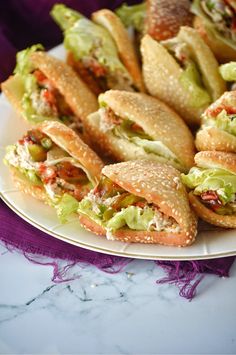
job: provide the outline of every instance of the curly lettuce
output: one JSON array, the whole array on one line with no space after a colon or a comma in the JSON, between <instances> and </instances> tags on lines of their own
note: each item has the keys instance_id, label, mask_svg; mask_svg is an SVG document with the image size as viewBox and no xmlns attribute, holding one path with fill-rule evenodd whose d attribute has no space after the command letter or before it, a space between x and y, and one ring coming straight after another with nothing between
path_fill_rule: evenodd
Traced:
<instances>
[{"instance_id":1,"label":"curly lettuce","mask_svg":"<svg viewBox=\"0 0 236 355\"><path fill-rule=\"evenodd\" d=\"M136 5L129 6L125 3L120 7L116 9L115 13L119 16L125 27L132 27L138 32L143 32L144 26L144 22L146 14L146 2L143 2L143 3Z\"/></svg>"}]
</instances>

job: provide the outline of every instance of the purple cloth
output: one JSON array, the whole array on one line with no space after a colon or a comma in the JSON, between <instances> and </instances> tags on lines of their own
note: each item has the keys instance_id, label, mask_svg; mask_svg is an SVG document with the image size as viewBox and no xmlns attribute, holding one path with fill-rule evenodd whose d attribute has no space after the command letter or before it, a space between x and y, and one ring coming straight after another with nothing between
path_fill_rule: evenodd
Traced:
<instances>
[{"instance_id":1,"label":"purple cloth","mask_svg":"<svg viewBox=\"0 0 236 355\"><path fill-rule=\"evenodd\" d=\"M38 0L37 2L32 0L10 0L6 1L0 1L0 82L4 80L11 74L15 64L15 55L17 51L27 47L35 43L42 43L47 49L59 44L62 40L62 35L60 30L50 17L49 12L54 3L62 2L86 15L100 8L108 7L114 9L122 3L122 0L108 1L110 0L89 0L85 1L73 0L66 0L62 1L54 0ZM52 265L54 268L53 280L56 282L68 280L65 275L67 270L76 263L80 262L92 264L104 271L114 273L119 271L132 260L124 258L106 255L79 248L58 240L38 230L24 221L16 215L0 200L0 240L11 250L19 249L29 260L46 265ZM164 279L157 281L159 283L167 282L174 283L179 287L181 296L191 299L195 293L196 287L201 280L204 273L210 273L222 276L228 276L229 270L235 258L231 257L206 261L184 262L156 261L156 264L165 270L167 275ZM58 264L60 259L67 260L67 266L60 270ZM135 0L131 0L126 3L133 4L139 2ZM38 258L43 255L45 258ZM49 262L47 258L51 258Z\"/></svg>"},{"instance_id":2,"label":"purple cloth","mask_svg":"<svg viewBox=\"0 0 236 355\"><path fill-rule=\"evenodd\" d=\"M54 268L53 281L57 282L62 281L68 281L65 270L79 262L93 265L104 271L111 273L115 273L120 271L132 260L126 258L113 256L91 251L74 246L59 240L40 231L23 220L13 212L0 200L0 240L11 250L18 249L31 261L46 265L52 265ZM191 300L195 294L196 288L205 273L228 277L229 275L229 270L234 261L234 257L198 261L183 261L179 262L169 261L155 261L155 263L166 271L167 276L162 279L157 281L157 283L174 283L179 287L181 296ZM59 272L58 259L68 260L68 264ZM51 257L51 262L46 259L39 259L38 256Z\"/></svg>"}]
</instances>

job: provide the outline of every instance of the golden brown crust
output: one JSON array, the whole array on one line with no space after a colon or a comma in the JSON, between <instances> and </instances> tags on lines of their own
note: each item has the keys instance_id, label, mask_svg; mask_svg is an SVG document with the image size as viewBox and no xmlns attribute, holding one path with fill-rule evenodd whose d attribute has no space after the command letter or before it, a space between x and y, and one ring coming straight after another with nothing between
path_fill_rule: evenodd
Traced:
<instances>
[{"instance_id":1,"label":"golden brown crust","mask_svg":"<svg viewBox=\"0 0 236 355\"><path fill-rule=\"evenodd\" d=\"M96 180L100 177L101 170L104 164L94 151L86 144L85 144L73 130L61 123L54 121L45 121L36 128L40 130L47 135L59 146L69 153L73 157L81 163L90 173Z\"/></svg>"},{"instance_id":2,"label":"golden brown crust","mask_svg":"<svg viewBox=\"0 0 236 355\"><path fill-rule=\"evenodd\" d=\"M145 90L141 71L135 49L128 35L128 33L120 19L116 14L111 11L107 9L104 9L97 11L92 14L92 20L98 24L106 28L114 40L116 44L120 58L130 74L136 86L140 91L144 92Z\"/></svg>"},{"instance_id":3,"label":"golden brown crust","mask_svg":"<svg viewBox=\"0 0 236 355\"><path fill-rule=\"evenodd\" d=\"M76 115L79 118L83 121L87 115L97 110L98 106L96 97L78 76L73 70L70 66L58 59L53 57L45 52L36 52L31 54L30 58L35 67L40 69L50 80L53 84L60 92L64 96L65 100Z\"/></svg>"},{"instance_id":4,"label":"golden brown crust","mask_svg":"<svg viewBox=\"0 0 236 355\"><path fill-rule=\"evenodd\" d=\"M165 104L159 100L145 94L128 92L115 90L110 90L102 95L102 101L106 103L108 107L110 107L115 114L124 119L129 119L140 125L147 134L155 140L161 141L166 146L176 155L181 164L186 169L193 167L194 159L193 161L195 150L193 137L190 131L182 119L171 109ZM119 151L118 140L115 142L113 139L113 151ZM103 140L107 134L103 133L99 127L96 127L100 134ZM138 158L136 153L133 159ZM115 136L111 135L110 141ZM129 155L129 151L125 150L127 154ZM123 147L121 149L123 152Z\"/></svg>"},{"instance_id":5,"label":"golden brown crust","mask_svg":"<svg viewBox=\"0 0 236 355\"><path fill-rule=\"evenodd\" d=\"M36 185L30 182L23 174L19 172L19 170L12 166L10 166L10 170L14 181L15 186L21 191L26 194L31 196L45 203L47 203L48 199L47 195L43 186L39 185Z\"/></svg>"},{"instance_id":6,"label":"golden brown crust","mask_svg":"<svg viewBox=\"0 0 236 355\"><path fill-rule=\"evenodd\" d=\"M207 222L220 227L229 228L236 228L236 215L219 215L203 205L200 201L198 197L193 194L193 192L189 192L189 199L192 206L196 214L202 219Z\"/></svg>"},{"instance_id":7,"label":"golden brown crust","mask_svg":"<svg viewBox=\"0 0 236 355\"><path fill-rule=\"evenodd\" d=\"M185 120L187 124L194 125L200 124L200 117L207 105L200 108L194 108L188 104L191 100L191 94L180 85L179 80L182 70L175 60L161 44L154 40L149 35L145 35L141 42L141 50L143 62L143 75L145 84L150 94L158 98L173 108Z\"/></svg>"},{"instance_id":8,"label":"golden brown crust","mask_svg":"<svg viewBox=\"0 0 236 355\"><path fill-rule=\"evenodd\" d=\"M165 164L144 160L139 160L120 163L118 164L108 165L103 168L102 173L124 189L133 194L145 198L150 203L156 204L165 215L173 217L180 226L182 231L186 232L186 239L192 240L196 233L196 227L197 221L195 216L190 209L186 190L180 179L180 173L174 168Z\"/></svg>"},{"instance_id":9,"label":"golden brown crust","mask_svg":"<svg viewBox=\"0 0 236 355\"><path fill-rule=\"evenodd\" d=\"M227 170L233 173L234 174L236 174L236 154L224 152L212 151L203 151L196 154L194 159L197 166L204 168L218 168Z\"/></svg>"},{"instance_id":10,"label":"golden brown crust","mask_svg":"<svg viewBox=\"0 0 236 355\"><path fill-rule=\"evenodd\" d=\"M127 229L124 229L116 231L112 235L116 241L117 240L128 243L133 243L156 244L160 244L168 246L175 246L182 247L190 245L194 242L194 239L188 239L185 232L179 233L158 232L138 231ZM88 218L82 215L79 216L80 223L83 227L89 231L94 233L100 236L106 236L106 232L104 228Z\"/></svg>"},{"instance_id":11,"label":"golden brown crust","mask_svg":"<svg viewBox=\"0 0 236 355\"><path fill-rule=\"evenodd\" d=\"M178 32L181 26L187 25L191 26L192 22L192 15L190 12L190 4L189 0L148 0L147 3L146 28L146 32L152 36L155 40L159 41L174 37Z\"/></svg>"},{"instance_id":12,"label":"golden brown crust","mask_svg":"<svg viewBox=\"0 0 236 355\"><path fill-rule=\"evenodd\" d=\"M185 26L181 27L180 31L177 37L178 38L188 45L189 49L190 48L196 62L204 79L204 82L210 94L213 101L217 99L223 94L226 89L226 85L219 72L219 67L217 62L212 52L199 35L197 31L190 27Z\"/></svg>"},{"instance_id":13,"label":"golden brown crust","mask_svg":"<svg viewBox=\"0 0 236 355\"><path fill-rule=\"evenodd\" d=\"M211 49L219 62L222 63L228 62L234 60L235 62L236 58L236 50L229 46L224 42L215 37L213 33L204 25L204 22L200 17L196 16L193 23L194 26L201 36Z\"/></svg>"},{"instance_id":14,"label":"golden brown crust","mask_svg":"<svg viewBox=\"0 0 236 355\"><path fill-rule=\"evenodd\" d=\"M2 91L14 108L16 112L24 117L24 111L22 107L21 101L24 94L24 84L20 76L16 75L11 75L6 81L1 84L1 87Z\"/></svg>"},{"instance_id":15,"label":"golden brown crust","mask_svg":"<svg viewBox=\"0 0 236 355\"><path fill-rule=\"evenodd\" d=\"M198 150L201 151L209 151L213 150L218 151L229 152L236 153L236 137L231 134L224 131L215 127L210 127L208 128L204 128L197 132L195 143Z\"/></svg>"}]
</instances>

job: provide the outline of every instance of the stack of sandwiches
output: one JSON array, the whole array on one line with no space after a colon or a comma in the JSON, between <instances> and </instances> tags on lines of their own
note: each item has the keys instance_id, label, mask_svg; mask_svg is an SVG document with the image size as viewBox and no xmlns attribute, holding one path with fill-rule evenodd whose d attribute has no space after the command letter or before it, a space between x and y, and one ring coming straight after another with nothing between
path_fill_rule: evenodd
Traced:
<instances>
[{"instance_id":1,"label":"stack of sandwiches","mask_svg":"<svg viewBox=\"0 0 236 355\"><path fill-rule=\"evenodd\" d=\"M129 243L151 243L182 247L191 245L197 237L198 217L215 226L226 228L236 228L236 93L231 82L236 81L236 63L228 63L219 68L216 46L222 36L228 38L222 42L228 45L227 60L233 60L236 50L232 44L234 40L233 29L224 29L217 23L211 26L210 22L215 21L219 3L223 3L231 24L235 9L232 1L212 0L214 7L209 10L208 1L196 1L191 5L188 0L174 1L149 1L131 7L124 5L114 13L106 8L92 14L90 19L62 4L55 5L50 14L63 31L65 48L67 52L66 63L46 53L41 45L35 45L18 53L16 67L12 76L1 85L3 92L17 113L31 124L29 131L15 143L7 148L5 162L9 167L16 185L22 192L30 195L55 208L61 222L65 223L72 214L77 214L83 228L108 239ZM206 39L196 24L200 19L211 36ZM139 41L130 36L131 26L139 37ZM193 26L193 12L196 16ZM134 47L139 43L140 48Z\"/></svg>"}]
</instances>

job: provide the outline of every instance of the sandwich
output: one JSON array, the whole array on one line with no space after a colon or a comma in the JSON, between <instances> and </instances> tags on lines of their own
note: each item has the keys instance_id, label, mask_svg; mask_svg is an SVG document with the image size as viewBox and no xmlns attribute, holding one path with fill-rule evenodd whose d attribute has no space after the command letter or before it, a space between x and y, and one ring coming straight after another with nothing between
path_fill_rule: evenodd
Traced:
<instances>
[{"instance_id":1,"label":"sandwich","mask_svg":"<svg viewBox=\"0 0 236 355\"><path fill-rule=\"evenodd\" d=\"M196 139L196 146L199 151L209 151L213 150L220 151L236 153L236 91L229 91L231 92L226 92L215 102L206 110L202 116L202 124L201 129L197 132Z\"/></svg>"},{"instance_id":2,"label":"sandwich","mask_svg":"<svg viewBox=\"0 0 236 355\"><path fill-rule=\"evenodd\" d=\"M70 66L44 52L42 45L35 45L17 54L17 64L13 75L1 85L3 92L18 113L22 115L24 119L33 124L39 123L45 120L57 120L77 129L81 131L83 121L87 115L97 109L97 101L95 96L82 81L76 75Z\"/></svg>"},{"instance_id":3,"label":"sandwich","mask_svg":"<svg viewBox=\"0 0 236 355\"><path fill-rule=\"evenodd\" d=\"M229 228L236 228L236 154L223 152L211 151L204 151L196 154L195 159L196 167L193 167L187 175L182 175L182 182L190 189L189 198L192 206L196 214L202 219L207 222L220 227Z\"/></svg>"},{"instance_id":4,"label":"sandwich","mask_svg":"<svg viewBox=\"0 0 236 355\"><path fill-rule=\"evenodd\" d=\"M188 246L195 240L197 221L196 217L190 208L187 193L180 179L180 173L172 167L167 165L154 162L149 162L144 160L126 162L105 166L102 171L102 176L98 185L79 203L78 212L81 225L86 229L98 235L105 236L110 240L117 240L129 243L155 243L172 246Z\"/></svg>"},{"instance_id":5,"label":"sandwich","mask_svg":"<svg viewBox=\"0 0 236 355\"><path fill-rule=\"evenodd\" d=\"M84 133L89 135L90 142L93 147L100 155L104 154L114 161L123 161L141 159L152 160L169 164L175 167L181 171L188 171L194 164L194 155L195 151L193 137L187 126L184 122L175 112L162 102L157 99L142 93L135 93L115 90L111 90L99 95L98 100L101 108L96 112L89 115L84 123Z\"/></svg>"},{"instance_id":6,"label":"sandwich","mask_svg":"<svg viewBox=\"0 0 236 355\"><path fill-rule=\"evenodd\" d=\"M143 72L145 84L149 93L165 102L170 106L190 125L196 125L200 124L200 116L209 105L212 102L222 95L226 88L225 83L220 75L217 61L209 48L195 30L189 27L181 27L177 36L171 39L163 41L159 43L147 35L142 39L141 48L143 63Z\"/></svg>"},{"instance_id":7,"label":"sandwich","mask_svg":"<svg viewBox=\"0 0 236 355\"><path fill-rule=\"evenodd\" d=\"M168 39L176 36L181 26L192 26L192 15L190 11L190 5L191 5L189 0L147 0L147 12L145 22L145 33L148 33L154 40L160 41Z\"/></svg>"},{"instance_id":8,"label":"sandwich","mask_svg":"<svg viewBox=\"0 0 236 355\"><path fill-rule=\"evenodd\" d=\"M60 220L64 222L71 213L76 211L79 202L90 190L98 182L103 164L99 157L86 145L72 129L57 121L45 121L29 130L16 144L8 146L6 155L4 161L9 167L14 179L16 186L22 191L56 208Z\"/></svg>"},{"instance_id":9,"label":"sandwich","mask_svg":"<svg viewBox=\"0 0 236 355\"><path fill-rule=\"evenodd\" d=\"M236 21L236 4L235 0L194 0L192 5L191 10L196 16L194 20L194 26L211 49L220 62L227 62L231 60L236 60L236 29L235 25Z\"/></svg>"},{"instance_id":10,"label":"sandwich","mask_svg":"<svg viewBox=\"0 0 236 355\"><path fill-rule=\"evenodd\" d=\"M93 21L84 17L79 13L69 8L62 4L55 4L51 12L52 17L64 32L64 45L68 52L68 62L96 95L111 88L115 89L133 91L144 91L141 72L135 50L129 38L128 34L121 21L116 15L109 10L104 9L94 13L92 16Z\"/></svg>"}]
</instances>

